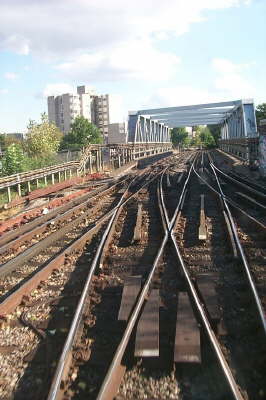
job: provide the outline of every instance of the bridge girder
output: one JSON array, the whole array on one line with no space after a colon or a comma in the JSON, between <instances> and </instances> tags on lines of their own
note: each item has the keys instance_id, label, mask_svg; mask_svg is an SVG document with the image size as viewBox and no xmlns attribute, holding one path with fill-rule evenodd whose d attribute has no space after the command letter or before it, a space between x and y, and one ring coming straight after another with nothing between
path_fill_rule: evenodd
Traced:
<instances>
[{"instance_id":1,"label":"bridge girder","mask_svg":"<svg viewBox=\"0 0 266 400\"><path fill-rule=\"evenodd\" d=\"M146 116L139 115L138 113L132 113L129 115L128 130L128 142L131 143L171 143L170 136L170 128L162 122L156 120L152 120L150 117Z\"/></svg>"},{"instance_id":2,"label":"bridge girder","mask_svg":"<svg viewBox=\"0 0 266 400\"><path fill-rule=\"evenodd\" d=\"M182 127L200 125L220 125L221 129L221 134L220 147L235 154L230 144L237 146L236 141L239 141L239 146L245 147L243 154L246 159L250 159L250 150L248 145L242 143L253 143L258 136L255 115L254 103L252 99L238 100L175 107L159 108L140 110L130 115L129 122L129 126L132 125L130 141L139 143L152 141L159 142L162 140L170 140L169 129L175 127ZM164 129L164 135L159 134L160 129ZM226 148L222 145L226 143Z\"/></svg>"}]
</instances>

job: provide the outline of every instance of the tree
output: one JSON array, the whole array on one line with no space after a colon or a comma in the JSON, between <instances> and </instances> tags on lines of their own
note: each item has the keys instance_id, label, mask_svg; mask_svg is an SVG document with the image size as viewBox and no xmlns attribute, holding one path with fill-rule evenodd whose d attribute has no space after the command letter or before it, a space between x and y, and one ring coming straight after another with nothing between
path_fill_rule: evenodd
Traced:
<instances>
[{"instance_id":1,"label":"tree","mask_svg":"<svg viewBox=\"0 0 266 400\"><path fill-rule=\"evenodd\" d=\"M176 127L171 130L171 140L174 146L181 145L185 145L186 142L187 144L188 134L183 126L179 128Z\"/></svg>"},{"instance_id":2,"label":"tree","mask_svg":"<svg viewBox=\"0 0 266 400\"><path fill-rule=\"evenodd\" d=\"M183 145L186 147L189 147L191 144L191 137L190 139L187 135L187 137L185 137L183 141Z\"/></svg>"},{"instance_id":3,"label":"tree","mask_svg":"<svg viewBox=\"0 0 266 400\"><path fill-rule=\"evenodd\" d=\"M218 145L218 141L220 137L221 133L221 129L220 125L209 125L208 128L215 141L216 145Z\"/></svg>"},{"instance_id":4,"label":"tree","mask_svg":"<svg viewBox=\"0 0 266 400\"><path fill-rule=\"evenodd\" d=\"M23 172L26 166L27 159L28 158L24 155L22 147L20 144L12 143L14 144L11 144L6 148L5 155L2 161L3 163L2 168L3 166L3 174L6 175L11 175L16 173Z\"/></svg>"},{"instance_id":5,"label":"tree","mask_svg":"<svg viewBox=\"0 0 266 400\"><path fill-rule=\"evenodd\" d=\"M194 136L191 141L191 145L194 146L198 147L202 146L201 135L200 137L201 129L199 126L194 126L193 128L193 132Z\"/></svg>"},{"instance_id":6,"label":"tree","mask_svg":"<svg viewBox=\"0 0 266 400\"><path fill-rule=\"evenodd\" d=\"M42 156L46 157L58 151L60 143L62 136L62 134L55 124L49 122L47 114L43 113L41 116L41 123L39 124L31 119L29 123L26 142L26 146L27 152L31 155L38 156Z\"/></svg>"},{"instance_id":7,"label":"tree","mask_svg":"<svg viewBox=\"0 0 266 400\"><path fill-rule=\"evenodd\" d=\"M211 133L208 127L204 127L206 128L201 128L200 134L200 138L202 143L205 147L210 148L215 147L215 142L214 138Z\"/></svg>"},{"instance_id":8,"label":"tree","mask_svg":"<svg viewBox=\"0 0 266 400\"><path fill-rule=\"evenodd\" d=\"M98 144L102 143L102 138L100 130L97 127L82 116L78 116L71 125L71 129L69 133L63 137L60 148L63 149L78 149L85 146L89 144Z\"/></svg>"},{"instance_id":9,"label":"tree","mask_svg":"<svg viewBox=\"0 0 266 400\"><path fill-rule=\"evenodd\" d=\"M261 103L263 104L258 105L256 109L256 117L257 123L259 126L259 121L262 119L266 119L266 103Z\"/></svg>"}]
</instances>

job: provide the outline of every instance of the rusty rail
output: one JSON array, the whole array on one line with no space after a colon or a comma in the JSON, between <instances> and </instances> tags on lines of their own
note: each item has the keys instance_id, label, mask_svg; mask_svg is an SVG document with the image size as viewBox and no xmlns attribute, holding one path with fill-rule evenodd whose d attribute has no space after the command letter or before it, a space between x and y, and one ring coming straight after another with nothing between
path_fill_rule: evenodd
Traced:
<instances>
[{"instance_id":1,"label":"rusty rail","mask_svg":"<svg viewBox=\"0 0 266 400\"><path fill-rule=\"evenodd\" d=\"M107 227L104 232L95 256L90 267L90 270L77 308L62 352L54 376L47 400L52 400L59 399L61 382L63 378L66 374L70 363L72 348L78 329L82 320L82 315L85 302L92 282L92 278L99 263L103 249L117 215L122 207L132 198L136 196L140 190L147 186L159 176L161 172L157 173L140 187L136 192L128 196L130 187L134 182L134 180L130 183L126 190L123 194L119 203L113 210ZM144 175L145 170L136 177Z\"/></svg>"}]
</instances>

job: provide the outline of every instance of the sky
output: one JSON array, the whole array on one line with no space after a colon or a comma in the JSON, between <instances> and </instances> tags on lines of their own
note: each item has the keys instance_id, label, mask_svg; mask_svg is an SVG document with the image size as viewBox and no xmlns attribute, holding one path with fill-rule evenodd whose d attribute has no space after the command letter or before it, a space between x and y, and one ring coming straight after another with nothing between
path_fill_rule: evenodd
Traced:
<instances>
[{"instance_id":1,"label":"sky","mask_svg":"<svg viewBox=\"0 0 266 400\"><path fill-rule=\"evenodd\" d=\"M0 132L26 132L29 119L40 120L40 114L47 110L47 96L75 91L76 86L86 84L100 94L110 94L111 111L111 122L121 122L126 119L129 110L183 105L253 98L256 105L266 101L266 0L136 0L132 1L118 0L0 0Z\"/></svg>"}]
</instances>

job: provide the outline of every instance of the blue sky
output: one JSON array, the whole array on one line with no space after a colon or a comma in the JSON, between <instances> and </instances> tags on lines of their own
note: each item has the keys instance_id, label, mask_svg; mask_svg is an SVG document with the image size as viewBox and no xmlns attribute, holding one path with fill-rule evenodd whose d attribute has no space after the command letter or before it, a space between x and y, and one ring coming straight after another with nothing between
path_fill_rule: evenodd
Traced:
<instances>
[{"instance_id":1,"label":"blue sky","mask_svg":"<svg viewBox=\"0 0 266 400\"><path fill-rule=\"evenodd\" d=\"M111 121L117 122L125 119L129 110L155 107L194 104L212 101L235 100L241 98L254 98L256 104L266 101L266 0L152 0L128 2L121 0L45 0L0 0L0 132L25 131L30 118L38 120L41 112L47 111L46 95L65 93L74 90L77 85L87 84L100 93L109 93L111 97Z\"/></svg>"}]
</instances>

